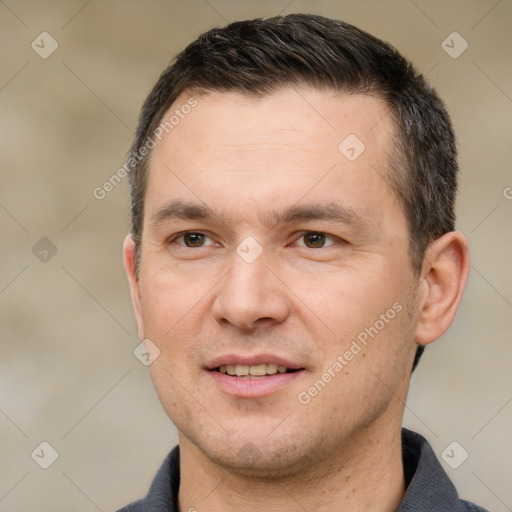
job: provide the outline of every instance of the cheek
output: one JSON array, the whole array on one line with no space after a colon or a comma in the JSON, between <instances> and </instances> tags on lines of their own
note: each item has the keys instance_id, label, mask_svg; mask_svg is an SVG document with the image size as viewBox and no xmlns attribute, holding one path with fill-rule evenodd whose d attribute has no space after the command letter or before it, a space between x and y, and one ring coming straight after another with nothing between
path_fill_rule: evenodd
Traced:
<instances>
[{"instance_id":1,"label":"cheek","mask_svg":"<svg viewBox=\"0 0 512 512\"><path fill-rule=\"evenodd\" d=\"M159 358L150 365L150 372L154 387L159 400L168 416L174 424L183 429L183 426L193 424L194 419L192 411L193 407L187 405L190 400L190 395L194 394L193 389L186 375L182 375L179 371L183 371L183 365L180 366L173 364L174 357L169 357L169 353L163 352Z\"/></svg>"},{"instance_id":2,"label":"cheek","mask_svg":"<svg viewBox=\"0 0 512 512\"><path fill-rule=\"evenodd\" d=\"M156 270L151 276L141 280L141 308L148 337L150 333L159 337L167 338L177 331L181 331L185 326L197 324L196 319L199 310L203 308L208 297L208 292L212 286L208 280L201 276L187 274L182 275L166 270Z\"/></svg>"},{"instance_id":3,"label":"cheek","mask_svg":"<svg viewBox=\"0 0 512 512\"><path fill-rule=\"evenodd\" d=\"M322 300L312 307L332 333L317 341L318 348L323 354L323 371L331 370L343 380L344 393L357 393L364 383L368 384L367 393L377 392L377 386L385 395L388 388L379 381L378 376L393 388L407 365L408 350L411 338L411 320L406 303L411 300L407 292L408 288L402 283L385 278L385 269L375 266L373 271L340 273L336 280L329 280L328 293L322 296Z\"/></svg>"},{"instance_id":4,"label":"cheek","mask_svg":"<svg viewBox=\"0 0 512 512\"><path fill-rule=\"evenodd\" d=\"M386 271L376 263L373 267L361 269L340 269L331 276L317 277L317 283L322 285L321 292L309 295L310 300L315 300L316 304L312 307L331 329L344 337L353 336L376 321L381 313L392 307L393 303L399 299L399 292L395 283L391 283L382 277Z\"/></svg>"}]
</instances>

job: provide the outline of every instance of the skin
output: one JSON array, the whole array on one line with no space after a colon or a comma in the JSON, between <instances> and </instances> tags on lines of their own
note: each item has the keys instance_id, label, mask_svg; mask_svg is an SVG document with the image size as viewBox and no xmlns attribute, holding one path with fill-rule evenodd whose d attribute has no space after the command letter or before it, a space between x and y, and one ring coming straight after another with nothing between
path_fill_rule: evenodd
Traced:
<instances>
[{"instance_id":1,"label":"skin","mask_svg":"<svg viewBox=\"0 0 512 512\"><path fill-rule=\"evenodd\" d=\"M464 290L469 264L466 238L459 232L448 233L429 246L420 275L415 275L410 261L408 227L402 207L391 190L386 175L387 150L395 134L383 101L364 95L337 95L328 91L283 89L261 99L233 93L195 94L198 104L153 150L146 193L139 273L134 270L134 243L129 235L124 242L124 258L140 339L150 339L162 352L149 368L160 401L179 432L181 468L180 511L308 510L395 511L405 493L399 432L417 343L427 344L442 336L452 321ZM220 390L205 367L215 356L227 353L239 354L271 353L286 357L304 369L292 382L262 398L237 397ZM305 405L298 400L351 345L359 333L372 326L397 302L403 308ZM359 217L358 224L321 219L271 225L269 212L313 203L323 205L336 202ZM157 214L175 199L210 207L215 213L214 219L159 219ZM355 134L366 145L363 153L351 162L337 148L348 134ZM254 262L248 264L235 250L250 235L264 250ZM172 238L185 231L204 234L198 237ZM186 102L191 94L183 93L170 110Z\"/></svg>"}]
</instances>

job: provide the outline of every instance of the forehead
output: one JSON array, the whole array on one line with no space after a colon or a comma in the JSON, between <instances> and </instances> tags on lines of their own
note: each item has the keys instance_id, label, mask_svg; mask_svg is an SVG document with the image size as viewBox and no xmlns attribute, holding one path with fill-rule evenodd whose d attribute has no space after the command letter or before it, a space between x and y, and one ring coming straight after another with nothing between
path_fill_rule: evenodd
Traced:
<instances>
[{"instance_id":1,"label":"forehead","mask_svg":"<svg viewBox=\"0 0 512 512\"><path fill-rule=\"evenodd\" d=\"M353 135L359 139L358 147L370 150L367 154L384 151L392 137L393 127L386 102L372 96L359 94L341 95L328 90L284 88L264 97L254 97L235 92L213 92L197 95L185 92L180 95L162 119L163 139L154 151L155 156L172 153L173 159L184 163L193 158L194 164L207 164L208 160L216 159L217 164L224 164L225 169L230 169L230 159L237 155L255 152L260 156L254 165L264 165L263 152L271 158L289 149L287 157L295 164L302 162L304 155L316 156L320 149L329 149L329 154L336 158L340 156L339 144L349 135ZM198 104L192 109L186 106L192 96Z\"/></svg>"},{"instance_id":2,"label":"forehead","mask_svg":"<svg viewBox=\"0 0 512 512\"><path fill-rule=\"evenodd\" d=\"M185 92L175 102L163 118L161 139L154 148L150 161L146 201L147 207L160 208L170 200L184 196L196 200L204 199L212 209L225 209L236 204L261 210L285 203L294 204L304 197L315 202L331 202L338 197L348 207L377 216L379 208L392 207L395 200L387 180L388 150L393 138L393 125L385 102L377 98L362 94L337 95L333 92L310 89L281 89L270 95L256 98L238 93L215 92L197 95ZM188 108L192 96L197 106Z\"/></svg>"}]
</instances>

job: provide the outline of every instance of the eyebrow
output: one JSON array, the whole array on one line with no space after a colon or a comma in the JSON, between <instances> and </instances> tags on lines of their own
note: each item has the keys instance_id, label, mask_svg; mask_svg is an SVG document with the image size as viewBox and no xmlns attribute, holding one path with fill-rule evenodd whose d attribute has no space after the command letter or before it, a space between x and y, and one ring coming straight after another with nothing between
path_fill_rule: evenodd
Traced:
<instances>
[{"instance_id":1,"label":"eyebrow","mask_svg":"<svg viewBox=\"0 0 512 512\"><path fill-rule=\"evenodd\" d=\"M281 211L275 210L270 210L267 215L272 228L278 225L289 224L319 220L332 222L351 226L362 231L372 230L373 224L367 219L362 217L353 209L334 202L319 204L315 203L300 205L293 205ZM208 206L181 200L174 200L155 211L151 217L150 223L156 227L165 222L172 219L193 220L215 220L219 222L228 223Z\"/></svg>"}]
</instances>

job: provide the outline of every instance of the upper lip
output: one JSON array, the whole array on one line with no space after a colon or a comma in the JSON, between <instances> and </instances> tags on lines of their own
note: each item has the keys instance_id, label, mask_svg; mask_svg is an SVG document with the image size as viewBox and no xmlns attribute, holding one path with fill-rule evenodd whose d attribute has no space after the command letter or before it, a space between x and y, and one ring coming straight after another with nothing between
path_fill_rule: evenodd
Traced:
<instances>
[{"instance_id":1,"label":"upper lip","mask_svg":"<svg viewBox=\"0 0 512 512\"><path fill-rule=\"evenodd\" d=\"M250 355L232 354L219 355L206 364L206 369L213 370L223 365L239 365L254 366L265 363L274 363L280 366L285 366L289 369L302 369L302 366L286 358L267 353Z\"/></svg>"}]
</instances>

